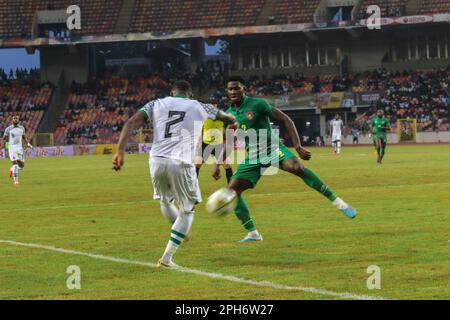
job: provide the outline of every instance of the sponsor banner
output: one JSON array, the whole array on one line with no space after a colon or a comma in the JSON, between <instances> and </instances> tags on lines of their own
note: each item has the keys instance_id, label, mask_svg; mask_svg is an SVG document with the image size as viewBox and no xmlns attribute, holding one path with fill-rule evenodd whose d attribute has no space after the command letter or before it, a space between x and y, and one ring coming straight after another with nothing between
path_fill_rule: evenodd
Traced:
<instances>
[{"instance_id":1,"label":"sponsor banner","mask_svg":"<svg viewBox=\"0 0 450 320\"><path fill-rule=\"evenodd\" d=\"M73 154L77 156L88 155L93 155L96 149L96 145L77 145L73 146Z\"/></svg>"},{"instance_id":2,"label":"sponsor banner","mask_svg":"<svg viewBox=\"0 0 450 320\"><path fill-rule=\"evenodd\" d=\"M127 59L107 59L105 60L105 64L106 66L110 66L135 65L144 65L149 64L149 59L145 58L129 58Z\"/></svg>"},{"instance_id":3,"label":"sponsor banner","mask_svg":"<svg viewBox=\"0 0 450 320\"><path fill-rule=\"evenodd\" d=\"M344 92L332 92L330 93L323 93L317 94L317 106L322 109L329 109L340 108L344 97Z\"/></svg>"},{"instance_id":4,"label":"sponsor banner","mask_svg":"<svg viewBox=\"0 0 450 320\"><path fill-rule=\"evenodd\" d=\"M355 106L355 95L351 92L346 92L344 95L342 102L341 107L346 108L351 108Z\"/></svg>"},{"instance_id":5,"label":"sponsor banner","mask_svg":"<svg viewBox=\"0 0 450 320\"><path fill-rule=\"evenodd\" d=\"M369 105L377 101L384 96L384 92L362 92L358 94L359 98L359 104L364 105Z\"/></svg>"},{"instance_id":6,"label":"sponsor banner","mask_svg":"<svg viewBox=\"0 0 450 320\"><path fill-rule=\"evenodd\" d=\"M141 154L146 154L150 152L152 145L151 143L140 143L138 146L138 153Z\"/></svg>"},{"instance_id":7,"label":"sponsor banner","mask_svg":"<svg viewBox=\"0 0 450 320\"><path fill-rule=\"evenodd\" d=\"M27 148L24 149L25 157L28 158L54 157L71 156L73 155L73 147L71 146L57 146L53 147L34 147L33 149Z\"/></svg>"},{"instance_id":8,"label":"sponsor banner","mask_svg":"<svg viewBox=\"0 0 450 320\"><path fill-rule=\"evenodd\" d=\"M115 144L107 144L103 145L98 145L95 147L94 154L97 155L110 155L114 154L117 150L117 145Z\"/></svg>"},{"instance_id":9,"label":"sponsor banner","mask_svg":"<svg viewBox=\"0 0 450 320\"><path fill-rule=\"evenodd\" d=\"M305 108L309 108L314 107L316 103L316 99L315 95L311 94L299 94L295 95L265 96L259 97L266 100L270 104L278 108L282 109Z\"/></svg>"},{"instance_id":10,"label":"sponsor banner","mask_svg":"<svg viewBox=\"0 0 450 320\"><path fill-rule=\"evenodd\" d=\"M427 23L450 22L450 13L440 13L438 14L416 15L411 16L407 16L392 18L388 17L384 18L380 18L380 26L392 25L419 24ZM367 20L363 18L360 22L360 25L367 26Z\"/></svg>"}]
</instances>

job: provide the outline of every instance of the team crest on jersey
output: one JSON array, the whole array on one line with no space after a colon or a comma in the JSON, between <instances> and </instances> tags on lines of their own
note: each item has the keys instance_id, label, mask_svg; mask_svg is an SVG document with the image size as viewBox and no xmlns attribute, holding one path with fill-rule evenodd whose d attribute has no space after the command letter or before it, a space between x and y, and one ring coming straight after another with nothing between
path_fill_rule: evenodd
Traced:
<instances>
[{"instance_id":1,"label":"team crest on jersey","mask_svg":"<svg viewBox=\"0 0 450 320\"><path fill-rule=\"evenodd\" d=\"M254 118L254 114L252 112L248 112L246 113L246 117L248 120L252 120Z\"/></svg>"}]
</instances>

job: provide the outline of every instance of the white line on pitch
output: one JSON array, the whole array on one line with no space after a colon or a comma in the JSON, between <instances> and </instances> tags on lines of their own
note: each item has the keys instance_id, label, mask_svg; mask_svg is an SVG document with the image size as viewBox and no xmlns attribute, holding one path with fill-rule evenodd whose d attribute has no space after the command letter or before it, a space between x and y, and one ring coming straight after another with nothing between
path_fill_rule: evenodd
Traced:
<instances>
[{"instance_id":1,"label":"white line on pitch","mask_svg":"<svg viewBox=\"0 0 450 320\"><path fill-rule=\"evenodd\" d=\"M166 269L178 272L194 274L201 276L244 284L281 290L298 291L320 295L337 297L346 299L365 300L384 300L385 298L381 297L364 295L360 295L349 293L343 293L310 287L294 286L289 286L266 281L258 281L246 279L238 277L214 273L206 272L199 270L182 267L174 269ZM8 240L0 240L0 244L7 244L17 246L27 247L52 251L68 254L89 257L94 259L105 260L118 263L129 264L156 268L157 264L119 258L97 254L88 253L77 251L59 248L51 246L31 243L25 243Z\"/></svg>"}]
</instances>

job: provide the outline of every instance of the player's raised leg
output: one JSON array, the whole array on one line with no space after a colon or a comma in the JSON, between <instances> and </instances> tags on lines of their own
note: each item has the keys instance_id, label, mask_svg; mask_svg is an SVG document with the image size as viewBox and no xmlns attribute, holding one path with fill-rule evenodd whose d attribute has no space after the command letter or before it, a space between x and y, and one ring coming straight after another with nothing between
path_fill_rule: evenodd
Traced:
<instances>
[{"instance_id":1,"label":"player's raised leg","mask_svg":"<svg viewBox=\"0 0 450 320\"><path fill-rule=\"evenodd\" d=\"M349 205L336 195L328 185L326 184L311 170L302 165L299 160L295 157L291 157L287 159L282 161L281 165L281 169L288 172L293 174L301 178L304 182L306 184L313 189L324 195L327 199L331 201L334 206L346 216L351 219L355 218L357 214L356 210Z\"/></svg>"}]
</instances>

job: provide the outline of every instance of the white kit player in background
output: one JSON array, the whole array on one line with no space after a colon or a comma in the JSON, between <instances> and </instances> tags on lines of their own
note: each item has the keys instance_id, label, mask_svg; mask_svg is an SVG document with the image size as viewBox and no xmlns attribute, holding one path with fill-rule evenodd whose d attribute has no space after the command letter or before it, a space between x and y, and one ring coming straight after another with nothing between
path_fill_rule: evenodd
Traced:
<instances>
[{"instance_id":1,"label":"white kit player in background","mask_svg":"<svg viewBox=\"0 0 450 320\"><path fill-rule=\"evenodd\" d=\"M229 123L233 123L230 128L238 129L234 116L220 111L210 104L204 104L192 99L192 87L187 81L177 81L172 89L172 96L152 101L148 103L126 122L121 133L118 145L118 149L113 159L113 168L118 172L124 164L125 149L133 130L142 127L146 121L153 121L153 144L150 153L150 170L153 187L160 198L160 208L162 213L172 225L170 239L162 257L158 262L158 266L167 267L178 267L173 261L173 256L178 248L190 231L194 217L194 206L202 201L194 164L195 151L201 135L203 122L208 118L220 120Z\"/></svg>"},{"instance_id":2,"label":"white kit player in background","mask_svg":"<svg viewBox=\"0 0 450 320\"><path fill-rule=\"evenodd\" d=\"M342 136L343 122L338 114L336 114L334 119L330 122L331 139L332 145L334 149L334 154L339 155L341 151L341 144Z\"/></svg>"},{"instance_id":3,"label":"white kit player in background","mask_svg":"<svg viewBox=\"0 0 450 320\"><path fill-rule=\"evenodd\" d=\"M19 170L23 169L25 165L24 151L23 146L25 145L30 148L32 148L32 146L28 141L25 135L25 129L20 123L20 117L16 115L12 117L13 124L5 129L3 137L3 142L8 142L8 151L9 155L12 165L9 171L10 177L12 177L14 181L14 185L17 186L19 185Z\"/></svg>"}]
</instances>

